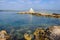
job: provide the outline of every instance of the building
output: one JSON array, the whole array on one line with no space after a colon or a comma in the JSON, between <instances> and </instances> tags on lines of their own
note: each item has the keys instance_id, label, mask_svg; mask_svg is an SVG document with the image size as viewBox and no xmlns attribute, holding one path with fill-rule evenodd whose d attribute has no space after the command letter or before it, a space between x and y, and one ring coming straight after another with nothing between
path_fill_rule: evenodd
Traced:
<instances>
[{"instance_id":1,"label":"building","mask_svg":"<svg viewBox=\"0 0 60 40\"><path fill-rule=\"evenodd\" d=\"M31 8L30 7L29 13L35 13L33 9Z\"/></svg>"},{"instance_id":2,"label":"building","mask_svg":"<svg viewBox=\"0 0 60 40\"><path fill-rule=\"evenodd\" d=\"M35 13L33 9L31 7L29 11L21 12L18 13L24 14L31 13Z\"/></svg>"}]
</instances>

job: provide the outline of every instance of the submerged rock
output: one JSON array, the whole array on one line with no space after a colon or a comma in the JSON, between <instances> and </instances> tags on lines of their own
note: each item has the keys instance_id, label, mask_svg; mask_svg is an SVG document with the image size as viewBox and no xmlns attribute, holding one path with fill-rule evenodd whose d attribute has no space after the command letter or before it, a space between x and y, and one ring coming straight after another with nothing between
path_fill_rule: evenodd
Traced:
<instances>
[{"instance_id":1,"label":"submerged rock","mask_svg":"<svg viewBox=\"0 0 60 40\"><path fill-rule=\"evenodd\" d=\"M55 40L60 40L60 26L52 26L45 29L41 28L36 28L35 32L34 30L33 33L31 33L32 31L28 29L28 31L23 33L19 31L14 31L16 32L12 34L11 32L12 36L11 35L9 36L7 32L4 30L0 31L0 40L10 40L9 38L11 37L11 40Z\"/></svg>"}]
</instances>

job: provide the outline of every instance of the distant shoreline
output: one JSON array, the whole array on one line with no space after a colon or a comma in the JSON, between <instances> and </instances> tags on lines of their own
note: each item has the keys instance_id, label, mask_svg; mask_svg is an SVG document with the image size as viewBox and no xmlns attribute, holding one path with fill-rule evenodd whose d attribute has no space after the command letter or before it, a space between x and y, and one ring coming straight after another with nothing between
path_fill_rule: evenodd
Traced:
<instances>
[{"instance_id":1,"label":"distant shoreline","mask_svg":"<svg viewBox=\"0 0 60 40\"><path fill-rule=\"evenodd\" d=\"M0 12L17 12L17 10L0 10Z\"/></svg>"},{"instance_id":2,"label":"distant shoreline","mask_svg":"<svg viewBox=\"0 0 60 40\"><path fill-rule=\"evenodd\" d=\"M46 14L38 13L28 13L23 12L19 13L16 14L29 14L38 16L42 16L49 17L60 18L60 14L54 13L50 14Z\"/></svg>"}]
</instances>

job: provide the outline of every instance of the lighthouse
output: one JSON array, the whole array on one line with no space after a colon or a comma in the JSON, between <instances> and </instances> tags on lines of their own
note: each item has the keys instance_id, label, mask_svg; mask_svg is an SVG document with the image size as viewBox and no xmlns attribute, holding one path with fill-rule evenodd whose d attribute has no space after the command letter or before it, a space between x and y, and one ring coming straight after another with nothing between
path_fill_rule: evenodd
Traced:
<instances>
[{"instance_id":1,"label":"lighthouse","mask_svg":"<svg viewBox=\"0 0 60 40\"><path fill-rule=\"evenodd\" d=\"M29 13L34 13L34 10L31 8L30 7Z\"/></svg>"}]
</instances>

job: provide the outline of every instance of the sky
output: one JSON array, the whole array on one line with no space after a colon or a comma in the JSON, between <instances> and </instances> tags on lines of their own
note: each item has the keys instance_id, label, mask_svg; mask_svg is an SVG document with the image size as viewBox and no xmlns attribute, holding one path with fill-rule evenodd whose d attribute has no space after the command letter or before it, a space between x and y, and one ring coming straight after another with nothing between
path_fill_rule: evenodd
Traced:
<instances>
[{"instance_id":1,"label":"sky","mask_svg":"<svg viewBox=\"0 0 60 40\"><path fill-rule=\"evenodd\" d=\"M31 8L36 9L47 9L56 10L60 10L60 0L0 0L0 10L26 10Z\"/></svg>"}]
</instances>

